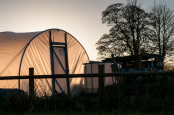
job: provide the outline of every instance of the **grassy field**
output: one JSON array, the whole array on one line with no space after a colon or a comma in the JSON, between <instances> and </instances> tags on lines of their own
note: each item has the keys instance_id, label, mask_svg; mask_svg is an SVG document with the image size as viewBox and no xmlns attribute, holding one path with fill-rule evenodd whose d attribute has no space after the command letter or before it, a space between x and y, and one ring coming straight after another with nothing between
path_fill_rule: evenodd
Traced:
<instances>
[{"instance_id":1,"label":"grassy field","mask_svg":"<svg viewBox=\"0 0 174 115\"><path fill-rule=\"evenodd\" d=\"M97 114L104 115L157 115L174 115L174 87L173 89L174 82L174 78L170 76L167 77L161 77L157 79L149 79L145 81L141 82L126 82L118 84L115 84L105 87L103 93L93 94L86 94L82 92L80 95L75 97L63 95L57 95L49 97L45 96L46 97L29 97L26 95L13 95L9 96L7 100L0 100L0 115L10 115L8 114L14 115L18 114L25 115L52 115L56 114L61 115L68 115L66 114L75 115L81 114L86 115L99 115Z\"/></svg>"}]
</instances>

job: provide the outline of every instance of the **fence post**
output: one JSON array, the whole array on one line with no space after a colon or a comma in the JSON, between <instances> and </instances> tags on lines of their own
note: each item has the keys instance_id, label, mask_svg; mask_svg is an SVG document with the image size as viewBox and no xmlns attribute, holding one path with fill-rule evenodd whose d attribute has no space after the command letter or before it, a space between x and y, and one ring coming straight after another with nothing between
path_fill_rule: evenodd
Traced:
<instances>
[{"instance_id":1,"label":"fence post","mask_svg":"<svg viewBox=\"0 0 174 115\"><path fill-rule=\"evenodd\" d=\"M99 79L99 93L101 93L102 95L104 88L104 77L106 76L100 76ZM104 74L104 65L100 65L98 66L99 72L99 74Z\"/></svg>"},{"instance_id":2,"label":"fence post","mask_svg":"<svg viewBox=\"0 0 174 115\"><path fill-rule=\"evenodd\" d=\"M30 76L29 81L29 96L34 96L34 77L33 79L34 75L34 68L29 68L29 78Z\"/></svg>"}]
</instances>

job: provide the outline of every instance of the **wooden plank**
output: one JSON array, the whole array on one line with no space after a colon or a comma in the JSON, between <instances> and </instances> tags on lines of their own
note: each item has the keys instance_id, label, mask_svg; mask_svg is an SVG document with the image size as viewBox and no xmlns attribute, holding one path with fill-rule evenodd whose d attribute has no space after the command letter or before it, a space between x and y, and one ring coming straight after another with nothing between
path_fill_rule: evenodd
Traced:
<instances>
[{"instance_id":1,"label":"wooden plank","mask_svg":"<svg viewBox=\"0 0 174 115\"><path fill-rule=\"evenodd\" d=\"M65 43L57 42L52 42L52 45L59 45L57 46L61 45L59 46L65 46Z\"/></svg>"},{"instance_id":2,"label":"wooden plank","mask_svg":"<svg viewBox=\"0 0 174 115\"><path fill-rule=\"evenodd\" d=\"M53 52L52 42L51 35L51 29L49 32L49 38L50 52L50 60L51 70L51 74L54 75L54 65ZM56 94L55 93L55 78L52 78L52 95Z\"/></svg>"},{"instance_id":3,"label":"wooden plank","mask_svg":"<svg viewBox=\"0 0 174 115\"><path fill-rule=\"evenodd\" d=\"M91 74L68 74L70 75L62 74L46 75L34 75L33 78L36 79L54 78L77 78L86 77L84 78L91 77L99 77L103 76L107 77L114 76L131 76L129 77L134 76L149 76L153 75L160 76L169 76L169 75L173 77L174 77L174 71L166 71L162 72L133 72L135 73L131 72L123 72L109 73L99 74L95 73ZM1 75L0 80L5 80L20 79L28 79L31 77L27 76L2 76Z\"/></svg>"},{"instance_id":4,"label":"wooden plank","mask_svg":"<svg viewBox=\"0 0 174 115\"><path fill-rule=\"evenodd\" d=\"M67 78L66 77L67 87L67 92L69 96L70 94L70 88L69 75L69 68L68 59L68 55L67 42L67 33L65 33L65 66Z\"/></svg>"}]
</instances>

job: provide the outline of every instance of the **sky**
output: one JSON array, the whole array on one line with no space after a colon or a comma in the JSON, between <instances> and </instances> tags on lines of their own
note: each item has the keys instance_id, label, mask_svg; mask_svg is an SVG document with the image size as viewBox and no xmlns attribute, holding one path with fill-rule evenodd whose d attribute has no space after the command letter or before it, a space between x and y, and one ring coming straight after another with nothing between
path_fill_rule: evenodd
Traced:
<instances>
[{"instance_id":1,"label":"sky","mask_svg":"<svg viewBox=\"0 0 174 115\"><path fill-rule=\"evenodd\" d=\"M96 42L101 38L103 34L108 33L110 28L106 24L102 24L101 17L102 19L102 12L110 5L117 3L126 3L126 0L0 0L0 32L8 31L17 32L28 32L43 31L48 29L55 28L64 30L72 35L82 44L86 51L90 59L94 61L97 60ZM146 0L142 0L142 6L144 10L148 9L153 4L154 0ZM174 0L155 0L157 2L161 1L165 1L169 6L174 5Z\"/></svg>"}]
</instances>

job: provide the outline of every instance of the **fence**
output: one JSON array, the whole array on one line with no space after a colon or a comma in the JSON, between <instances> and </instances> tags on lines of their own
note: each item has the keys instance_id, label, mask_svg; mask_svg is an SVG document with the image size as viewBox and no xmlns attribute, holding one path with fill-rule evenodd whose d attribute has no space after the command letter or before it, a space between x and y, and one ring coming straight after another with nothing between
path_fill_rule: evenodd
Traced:
<instances>
[{"instance_id":1,"label":"fence","mask_svg":"<svg viewBox=\"0 0 174 115\"><path fill-rule=\"evenodd\" d=\"M144 112L149 112L147 111L153 112L154 108L158 111L165 109L167 111L173 110L173 106L174 106L173 102L174 90L173 86L174 82L174 71L157 72L153 72L123 73L116 73L94 74L71 74L67 75L63 74L49 75L34 75L33 69L29 69L30 73L28 76L0 76L0 83L4 80L11 80L24 79L29 81L29 94L32 95L34 94L34 85L35 79L40 80L38 79L57 78L92 78L97 77L100 79L97 81L101 82L99 86L99 93L96 95L86 95L86 94L75 97L58 95L50 96L51 97L46 96L38 98L39 97L32 97L24 95L19 94L20 92L14 95L10 95L6 101L0 101L0 111L15 112L48 112L52 111L59 112L72 111L70 112L77 111L83 112L85 111L89 112L100 111L107 111L120 110L124 107L123 111L128 110L132 110ZM145 78L149 76L166 76L161 78L165 78L159 80L155 82L144 84L115 84L108 86L104 87L103 77L109 77L111 76L116 77L121 76L129 78L133 76L144 76ZM0 88L0 90L0 96L2 93Z\"/></svg>"},{"instance_id":2,"label":"fence","mask_svg":"<svg viewBox=\"0 0 174 115\"><path fill-rule=\"evenodd\" d=\"M47 75L34 75L34 70L35 69L31 68L29 70L29 76L2 76L1 75L0 80L11 80L24 79L28 79L29 81L29 95L34 95L34 79L38 79L55 78L83 78L81 77L86 78L92 78L96 77L100 78L98 80L99 87L98 88L99 92L102 92L104 87L104 79L102 78L106 77L110 77L112 76L116 77L120 76L125 77L125 76L129 77L136 76L169 76L169 75L173 77L174 75L174 71L170 71L156 72L138 72L134 73L130 72L125 72L111 73L95 74L96 73L90 74L67 74L69 75L63 74ZM87 93L87 88L86 91ZM70 95L69 93L68 95Z\"/></svg>"}]
</instances>

